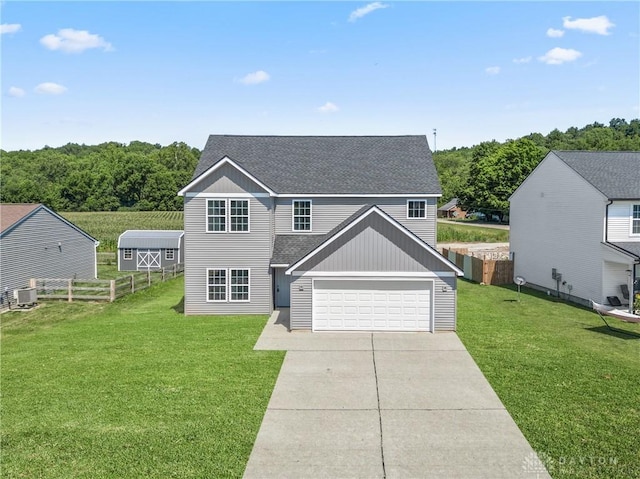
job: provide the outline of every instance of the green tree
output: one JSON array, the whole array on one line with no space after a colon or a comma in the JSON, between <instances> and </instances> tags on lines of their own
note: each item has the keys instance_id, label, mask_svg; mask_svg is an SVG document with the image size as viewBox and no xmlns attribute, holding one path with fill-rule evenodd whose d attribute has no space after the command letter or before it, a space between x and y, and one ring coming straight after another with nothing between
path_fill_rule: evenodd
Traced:
<instances>
[{"instance_id":1,"label":"green tree","mask_svg":"<svg viewBox=\"0 0 640 479\"><path fill-rule=\"evenodd\" d=\"M483 155L478 154L471 165L468 184L458 193L459 201L465 208L498 215L502 220L509 207L509 197L534 168L544 156L545 150L538 146L532 141L528 139L511 140L495 149L495 145L486 145L482 150Z\"/></svg>"}]
</instances>

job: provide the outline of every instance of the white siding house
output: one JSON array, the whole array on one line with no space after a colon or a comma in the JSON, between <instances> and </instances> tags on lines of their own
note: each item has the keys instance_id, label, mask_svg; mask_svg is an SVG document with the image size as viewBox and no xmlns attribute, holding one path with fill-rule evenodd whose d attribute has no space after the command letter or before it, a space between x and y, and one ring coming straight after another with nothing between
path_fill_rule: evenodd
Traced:
<instances>
[{"instance_id":1,"label":"white siding house","mask_svg":"<svg viewBox=\"0 0 640 479\"><path fill-rule=\"evenodd\" d=\"M514 263L514 274L525 278L529 284L556 295L586 304L591 300L607 304L610 297L618 297L622 303L630 303L624 298L625 288L630 292L637 290L640 271L640 152L551 151L510 198L510 240Z\"/></svg>"}]
</instances>

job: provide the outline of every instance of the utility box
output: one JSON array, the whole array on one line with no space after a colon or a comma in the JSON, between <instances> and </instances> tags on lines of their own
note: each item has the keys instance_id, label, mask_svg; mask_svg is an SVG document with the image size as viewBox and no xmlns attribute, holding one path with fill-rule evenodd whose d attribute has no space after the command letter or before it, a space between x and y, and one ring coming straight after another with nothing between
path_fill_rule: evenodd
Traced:
<instances>
[{"instance_id":1,"label":"utility box","mask_svg":"<svg viewBox=\"0 0 640 479\"><path fill-rule=\"evenodd\" d=\"M35 304L37 301L37 293L36 288L25 288L19 289L14 290L14 298L18 306L26 306Z\"/></svg>"}]
</instances>

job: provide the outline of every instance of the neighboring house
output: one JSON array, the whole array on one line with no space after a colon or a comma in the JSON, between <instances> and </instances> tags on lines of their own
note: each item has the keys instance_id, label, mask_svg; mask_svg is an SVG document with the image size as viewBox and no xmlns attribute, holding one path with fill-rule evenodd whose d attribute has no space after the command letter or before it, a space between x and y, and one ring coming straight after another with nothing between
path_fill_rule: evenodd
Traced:
<instances>
[{"instance_id":1,"label":"neighboring house","mask_svg":"<svg viewBox=\"0 0 640 479\"><path fill-rule=\"evenodd\" d=\"M438 217L445 218L464 218L466 214L458 205L458 198L454 198L442 206L438 208L437 213Z\"/></svg>"},{"instance_id":2,"label":"neighboring house","mask_svg":"<svg viewBox=\"0 0 640 479\"><path fill-rule=\"evenodd\" d=\"M456 326L456 280L463 272L436 251L436 202L442 191L425 136L341 137L277 136L235 136L210 135L191 182L178 193L185 198L185 314L268 314L275 308L290 308L290 329L337 330L454 330Z\"/></svg>"},{"instance_id":3,"label":"neighboring house","mask_svg":"<svg viewBox=\"0 0 640 479\"><path fill-rule=\"evenodd\" d=\"M551 151L513 194L510 199L510 239L516 275L522 276L532 285L586 304L590 300L607 304L607 297L616 296L623 301L624 285L629 292L637 289L640 270L640 152L556 151Z\"/></svg>"},{"instance_id":4,"label":"neighboring house","mask_svg":"<svg viewBox=\"0 0 640 479\"><path fill-rule=\"evenodd\" d=\"M3 294L7 291L11 297L14 289L28 287L30 278L78 278L85 279L97 277L96 248L99 242L67 220L41 204L0 204L0 287Z\"/></svg>"},{"instance_id":5,"label":"neighboring house","mask_svg":"<svg viewBox=\"0 0 640 479\"><path fill-rule=\"evenodd\" d=\"M183 262L183 240L184 232L180 230L127 230L118 237L118 271L126 271L153 270L170 267Z\"/></svg>"}]
</instances>

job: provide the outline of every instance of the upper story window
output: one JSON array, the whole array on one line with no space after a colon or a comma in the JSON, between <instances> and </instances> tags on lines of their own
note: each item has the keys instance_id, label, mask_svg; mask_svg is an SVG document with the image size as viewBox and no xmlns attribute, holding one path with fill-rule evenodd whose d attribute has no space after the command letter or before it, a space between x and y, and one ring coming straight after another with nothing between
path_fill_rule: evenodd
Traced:
<instances>
[{"instance_id":1,"label":"upper story window","mask_svg":"<svg viewBox=\"0 0 640 479\"><path fill-rule=\"evenodd\" d=\"M407 218L426 218L426 200L407 200Z\"/></svg>"},{"instance_id":2,"label":"upper story window","mask_svg":"<svg viewBox=\"0 0 640 479\"><path fill-rule=\"evenodd\" d=\"M292 221L293 231L312 231L312 204L311 200L293 200L292 207Z\"/></svg>"},{"instance_id":3,"label":"upper story window","mask_svg":"<svg viewBox=\"0 0 640 479\"><path fill-rule=\"evenodd\" d=\"M231 200L223 199L209 199L207 202L207 220L206 232L249 232L249 200L245 199L235 199Z\"/></svg>"},{"instance_id":4,"label":"upper story window","mask_svg":"<svg viewBox=\"0 0 640 479\"><path fill-rule=\"evenodd\" d=\"M640 204L634 204L632 208L632 216L631 220L632 222L632 226L631 230L633 235L640 235Z\"/></svg>"}]
</instances>

